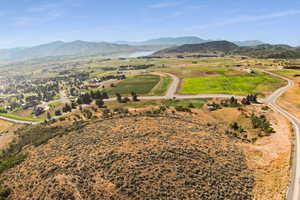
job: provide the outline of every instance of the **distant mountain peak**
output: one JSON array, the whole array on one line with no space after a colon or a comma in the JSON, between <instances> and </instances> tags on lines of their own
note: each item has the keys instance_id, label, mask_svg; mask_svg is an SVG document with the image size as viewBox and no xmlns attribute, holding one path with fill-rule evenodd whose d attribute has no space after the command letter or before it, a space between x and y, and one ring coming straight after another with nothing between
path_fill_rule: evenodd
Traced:
<instances>
[{"instance_id":1,"label":"distant mountain peak","mask_svg":"<svg viewBox=\"0 0 300 200\"><path fill-rule=\"evenodd\" d=\"M121 44L136 45L175 45L194 44L199 44L208 42L213 41L221 41L219 40L208 40L200 38L196 36L184 36L180 37L162 37L139 42L119 41L115 43ZM257 40L249 40L245 41L236 41L232 42L239 46L255 46L263 44L265 44L264 42Z\"/></svg>"},{"instance_id":2,"label":"distant mountain peak","mask_svg":"<svg viewBox=\"0 0 300 200\"><path fill-rule=\"evenodd\" d=\"M257 40L247 40L245 41L235 41L234 43L238 45L239 46L254 46L266 44L264 42Z\"/></svg>"}]
</instances>

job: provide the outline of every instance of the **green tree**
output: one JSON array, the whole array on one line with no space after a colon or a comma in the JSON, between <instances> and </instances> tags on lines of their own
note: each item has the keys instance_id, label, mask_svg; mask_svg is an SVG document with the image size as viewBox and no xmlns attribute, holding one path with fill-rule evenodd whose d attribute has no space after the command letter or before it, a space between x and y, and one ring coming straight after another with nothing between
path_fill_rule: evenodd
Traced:
<instances>
[{"instance_id":1,"label":"green tree","mask_svg":"<svg viewBox=\"0 0 300 200\"><path fill-rule=\"evenodd\" d=\"M104 106L104 101L102 99L98 99L96 100L96 104L99 108L103 108Z\"/></svg>"}]
</instances>

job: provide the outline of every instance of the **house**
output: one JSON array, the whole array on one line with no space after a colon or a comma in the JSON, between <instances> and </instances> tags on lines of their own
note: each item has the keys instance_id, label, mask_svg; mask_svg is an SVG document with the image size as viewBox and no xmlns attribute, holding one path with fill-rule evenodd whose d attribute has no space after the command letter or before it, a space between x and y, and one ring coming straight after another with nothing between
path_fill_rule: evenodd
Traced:
<instances>
[{"instance_id":1,"label":"house","mask_svg":"<svg viewBox=\"0 0 300 200\"><path fill-rule=\"evenodd\" d=\"M35 107L32 113L33 114L36 116L38 116L45 112L45 109L44 108L39 106L40 107Z\"/></svg>"},{"instance_id":2,"label":"house","mask_svg":"<svg viewBox=\"0 0 300 200\"><path fill-rule=\"evenodd\" d=\"M255 73L254 70L253 70L249 68L245 69L244 70L244 71L250 74L254 74Z\"/></svg>"},{"instance_id":3,"label":"house","mask_svg":"<svg viewBox=\"0 0 300 200\"><path fill-rule=\"evenodd\" d=\"M26 104L22 104L22 109L26 109L34 107L38 105L38 103L34 101Z\"/></svg>"}]
</instances>

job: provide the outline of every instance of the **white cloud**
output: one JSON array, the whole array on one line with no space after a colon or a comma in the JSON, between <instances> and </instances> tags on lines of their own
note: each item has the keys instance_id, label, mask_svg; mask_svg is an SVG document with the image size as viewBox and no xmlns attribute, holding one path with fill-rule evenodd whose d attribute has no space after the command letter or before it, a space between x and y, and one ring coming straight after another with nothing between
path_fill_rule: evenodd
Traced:
<instances>
[{"instance_id":1,"label":"white cloud","mask_svg":"<svg viewBox=\"0 0 300 200\"><path fill-rule=\"evenodd\" d=\"M40 17L32 16L23 16L14 18L14 24L18 26L22 26L35 25L43 24L57 19L63 16L63 13L58 12L54 11L50 12L49 12Z\"/></svg>"},{"instance_id":2,"label":"white cloud","mask_svg":"<svg viewBox=\"0 0 300 200\"><path fill-rule=\"evenodd\" d=\"M183 1L164 1L166 2L162 2L154 4L147 6L150 8L161 8L172 7L180 5L184 3Z\"/></svg>"},{"instance_id":3,"label":"white cloud","mask_svg":"<svg viewBox=\"0 0 300 200\"><path fill-rule=\"evenodd\" d=\"M55 9L59 7L61 5L59 4L52 3L48 3L46 4L42 4L34 6L31 7L27 9L28 12L39 13L39 12L43 12Z\"/></svg>"},{"instance_id":4,"label":"white cloud","mask_svg":"<svg viewBox=\"0 0 300 200\"><path fill-rule=\"evenodd\" d=\"M193 27L190 29L195 29L195 28L199 29L203 29L221 26L235 24L250 22L262 21L266 20L270 20L283 17L295 15L299 15L300 14L300 10L288 10L290 11L285 11L267 14L265 15L246 16L239 16L228 19L218 21L220 22L215 22L198 26Z\"/></svg>"}]
</instances>

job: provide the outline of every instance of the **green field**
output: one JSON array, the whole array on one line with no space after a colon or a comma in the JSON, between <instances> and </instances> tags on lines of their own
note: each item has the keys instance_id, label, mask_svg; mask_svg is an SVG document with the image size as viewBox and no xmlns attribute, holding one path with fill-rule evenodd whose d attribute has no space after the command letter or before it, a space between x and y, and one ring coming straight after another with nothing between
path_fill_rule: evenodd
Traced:
<instances>
[{"instance_id":1,"label":"green field","mask_svg":"<svg viewBox=\"0 0 300 200\"><path fill-rule=\"evenodd\" d=\"M255 74L257 75L234 76L228 76L206 77L198 77L188 78L184 79L180 91L181 94L194 94L213 93L236 94L242 95L246 95L250 93L260 93L274 90L282 85L284 81L283 80L266 75L262 74Z\"/></svg>"},{"instance_id":2,"label":"green field","mask_svg":"<svg viewBox=\"0 0 300 200\"><path fill-rule=\"evenodd\" d=\"M160 76L154 75L140 75L132 77L131 77L117 84L116 87L112 88L107 91L109 95L114 95L117 93L121 93L119 94L126 95L131 94L131 92L134 92L138 94L139 95L144 95L150 93L153 88L158 84L160 80Z\"/></svg>"},{"instance_id":3,"label":"green field","mask_svg":"<svg viewBox=\"0 0 300 200\"><path fill-rule=\"evenodd\" d=\"M154 91L152 91L152 94L156 96L161 96L165 95L172 81L172 78L169 76L164 76L160 78L162 79L159 84L159 86L158 84L156 88L154 88Z\"/></svg>"},{"instance_id":4,"label":"green field","mask_svg":"<svg viewBox=\"0 0 300 200\"><path fill-rule=\"evenodd\" d=\"M271 72L281 75L286 76L290 78L293 78L295 74L296 75L300 75L300 70L292 69L284 69L280 70L274 70Z\"/></svg>"}]
</instances>

